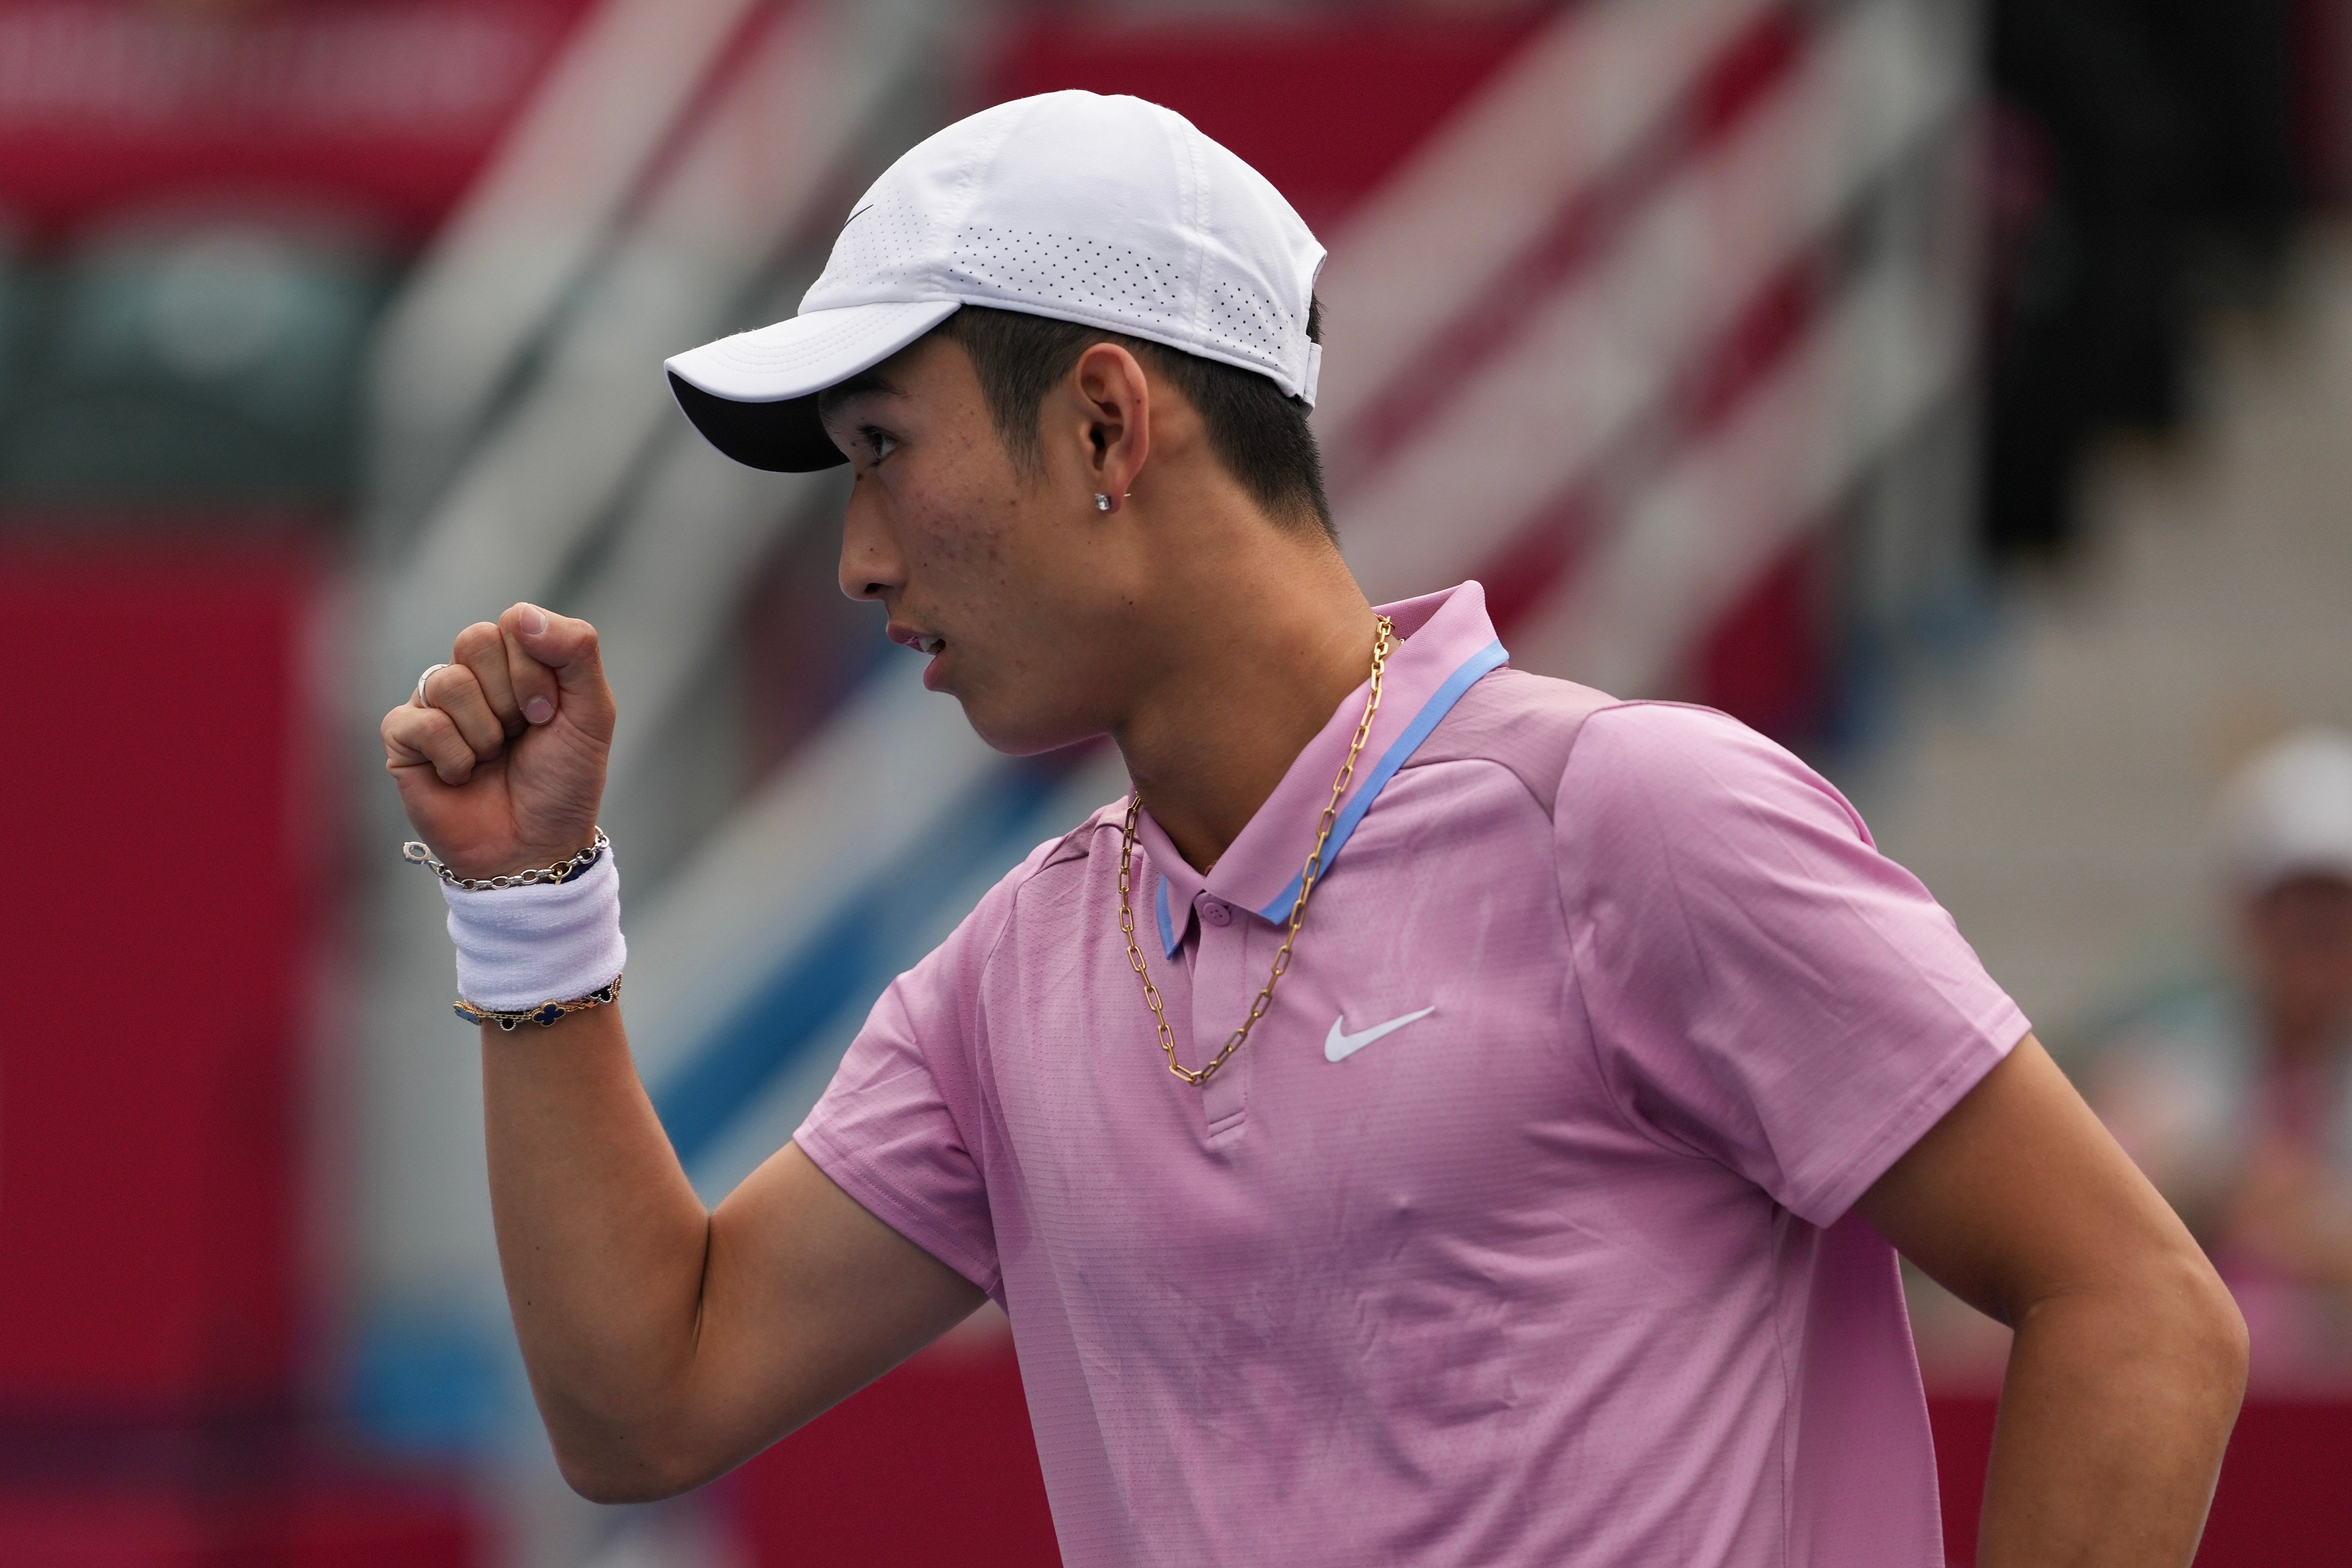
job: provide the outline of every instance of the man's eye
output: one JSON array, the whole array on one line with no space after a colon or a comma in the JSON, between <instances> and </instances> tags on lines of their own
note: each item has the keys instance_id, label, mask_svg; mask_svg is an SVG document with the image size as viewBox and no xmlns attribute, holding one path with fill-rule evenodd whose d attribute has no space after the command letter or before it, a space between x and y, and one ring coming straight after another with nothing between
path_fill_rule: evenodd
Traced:
<instances>
[{"instance_id":1,"label":"man's eye","mask_svg":"<svg viewBox=\"0 0 2352 1568\"><path fill-rule=\"evenodd\" d=\"M878 463L887 458L899 444L896 437L881 431L869 429L866 433L873 461Z\"/></svg>"}]
</instances>

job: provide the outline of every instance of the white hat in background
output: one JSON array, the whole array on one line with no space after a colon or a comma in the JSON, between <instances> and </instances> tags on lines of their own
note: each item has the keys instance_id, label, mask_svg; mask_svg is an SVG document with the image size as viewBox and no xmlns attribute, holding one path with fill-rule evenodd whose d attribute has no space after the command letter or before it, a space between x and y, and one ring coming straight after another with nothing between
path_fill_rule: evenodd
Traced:
<instances>
[{"instance_id":1,"label":"white hat in background","mask_svg":"<svg viewBox=\"0 0 2352 1568\"><path fill-rule=\"evenodd\" d=\"M799 472L843 462L815 418L814 396L905 348L967 303L1022 311L1100 327L1267 375L1286 394L1313 404L1321 353L1306 332L1314 282L1326 252L1288 204L1263 176L1173 111L1138 99L1065 90L998 104L940 131L902 155L856 205L795 317L677 354L666 366L683 411L720 451L754 468Z\"/></svg>"},{"instance_id":2,"label":"white hat in background","mask_svg":"<svg viewBox=\"0 0 2352 1568\"><path fill-rule=\"evenodd\" d=\"M2298 875L2323 874L2352 879L2352 736L2317 727L2300 730L2265 750L2239 772L2223 793L2220 815L2220 845L2228 874L2244 890L2256 893Z\"/></svg>"}]
</instances>

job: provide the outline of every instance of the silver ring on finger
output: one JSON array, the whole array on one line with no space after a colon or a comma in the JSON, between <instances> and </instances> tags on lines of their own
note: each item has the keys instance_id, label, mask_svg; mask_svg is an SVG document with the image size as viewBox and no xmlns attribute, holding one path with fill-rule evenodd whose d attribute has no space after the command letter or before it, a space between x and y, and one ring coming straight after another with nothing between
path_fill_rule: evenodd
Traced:
<instances>
[{"instance_id":1,"label":"silver ring on finger","mask_svg":"<svg viewBox=\"0 0 2352 1568\"><path fill-rule=\"evenodd\" d=\"M421 707L430 706L425 695L425 687L434 674L444 668L451 667L446 662L430 664L418 678L414 691L415 705Z\"/></svg>"}]
</instances>

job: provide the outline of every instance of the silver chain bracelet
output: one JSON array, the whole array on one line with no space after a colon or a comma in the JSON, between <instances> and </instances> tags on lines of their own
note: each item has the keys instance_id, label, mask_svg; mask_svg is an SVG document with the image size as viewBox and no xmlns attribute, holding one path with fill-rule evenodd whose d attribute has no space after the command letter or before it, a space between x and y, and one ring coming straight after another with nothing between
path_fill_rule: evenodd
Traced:
<instances>
[{"instance_id":1,"label":"silver chain bracelet","mask_svg":"<svg viewBox=\"0 0 2352 1568\"><path fill-rule=\"evenodd\" d=\"M499 890L516 887L537 885L561 885L577 878L592 867L612 846L601 826L596 828L592 844L562 862L480 879L458 877L446 865L433 857L428 846L420 841L406 841L401 849L404 861L426 867L442 881L468 891Z\"/></svg>"}]
</instances>

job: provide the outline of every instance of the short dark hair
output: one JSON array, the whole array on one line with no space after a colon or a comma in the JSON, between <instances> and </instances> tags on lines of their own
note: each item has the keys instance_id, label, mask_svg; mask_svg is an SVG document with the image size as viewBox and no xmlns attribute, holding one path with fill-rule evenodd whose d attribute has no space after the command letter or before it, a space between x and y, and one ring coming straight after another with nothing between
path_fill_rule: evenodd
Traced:
<instances>
[{"instance_id":1,"label":"short dark hair","mask_svg":"<svg viewBox=\"0 0 2352 1568\"><path fill-rule=\"evenodd\" d=\"M1108 330L1020 311L964 305L933 331L961 345L971 360L993 423L1016 464L1034 471L1045 459L1040 421L1043 400L1092 344L1109 342L1128 349L1150 371L1174 385L1202 416L1212 450L1250 496L1279 521L1314 527L1337 539L1322 479L1320 458L1305 400L1285 395L1268 375ZM1320 342L1320 304L1312 302L1307 333Z\"/></svg>"}]
</instances>

